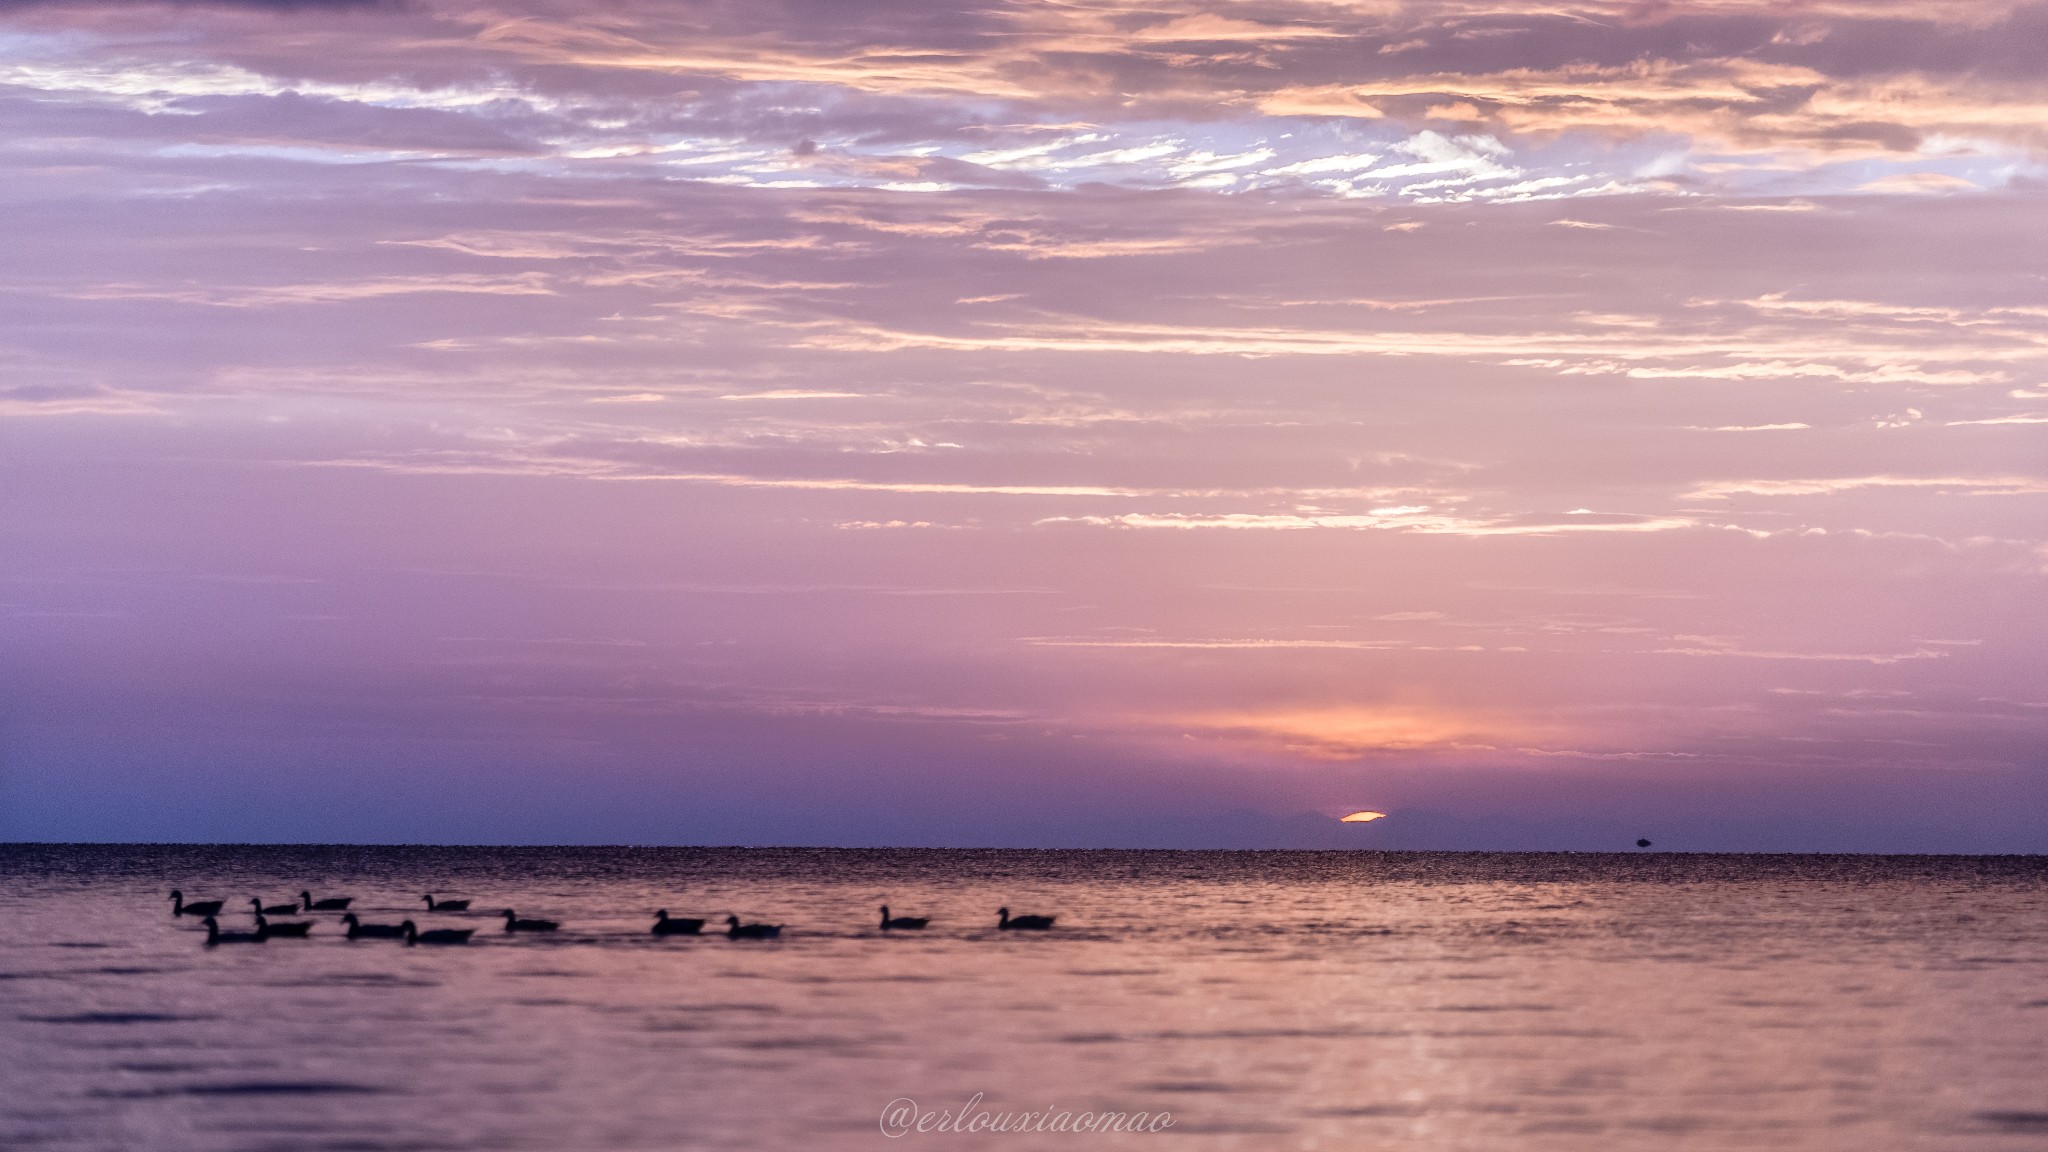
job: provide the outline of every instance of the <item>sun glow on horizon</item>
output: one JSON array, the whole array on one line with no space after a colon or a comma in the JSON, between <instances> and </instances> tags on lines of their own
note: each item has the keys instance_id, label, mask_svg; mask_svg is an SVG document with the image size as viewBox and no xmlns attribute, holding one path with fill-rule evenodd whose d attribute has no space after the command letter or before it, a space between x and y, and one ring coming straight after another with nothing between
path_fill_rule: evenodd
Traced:
<instances>
[{"instance_id":1,"label":"sun glow on horizon","mask_svg":"<svg viewBox=\"0 0 2048 1152\"><path fill-rule=\"evenodd\" d=\"M1366 823L1386 818L1387 814L1373 810L1359 810L1341 817L1340 822L1351 823Z\"/></svg>"}]
</instances>

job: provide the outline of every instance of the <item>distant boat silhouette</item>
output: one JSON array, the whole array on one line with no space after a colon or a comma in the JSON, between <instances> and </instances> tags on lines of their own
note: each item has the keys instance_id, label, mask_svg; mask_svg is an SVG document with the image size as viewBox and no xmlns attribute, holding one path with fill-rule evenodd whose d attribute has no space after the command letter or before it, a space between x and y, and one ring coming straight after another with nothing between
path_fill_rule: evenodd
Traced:
<instances>
[{"instance_id":1,"label":"distant boat silhouette","mask_svg":"<svg viewBox=\"0 0 2048 1152\"><path fill-rule=\"evenodd\" d=\"M698 935L705 922L703 919L689 918L671 918L666 909L657 910L656 919L651 930L652 934L657 936L676 935Z\"/></svg>"},{"instance_id":2,"label":"distant boat silhouette","mask_svg":"<svg viewBox=\"0 0 2048 1152\"><path fill-rule=\"evenodd\" d=\"M263 905L259 898L251 898L249 902L254 908L257 916L272 915L291 915L301 910L296 902L277 905Z\"/></svg>"},{"instance_id":3,"label":"distant boat silhouette","mask_svg":"<svg viewBox=\"0 0 2048 1152\"><path fill-rule=\"evenodd\" d=\"M1057 916L1029 915L1012 917L1007 907L999 908L999 917L998 928L1004 930L1050 930L1053 926Z\"/></svg>"},{"instance_id":4,"label":"distant boat silhouette","mask_svg":"<svg viewBox=\"0 0 2048 1152\"><path fill-rule=\"evenodd\" d=\"M259 913L255 919L259 933L269 938L305 938L313 925L312 921L279 922L275 923L269 921Z\"/></svg>"},{"instance_id":5,"label":"distant boat silhouette","mask_svg":"<svg viewBox=\"0 0 2048 1152\"><path fill-rule=\"evenodd\" d=\"M299 910L308 912L315 911L345 911L352 902L352 898L328 898L315 902L307 891L302 891L301 896L303 907Z\"/></svg>"},{"instance_id":6,"label":"distant boat silhouette","mask_svg":"<svg viewBox=\"0 0 2048 1152\"><path fill-rule=\"evenodd\" d=\"M885 930L898 929L924 929L929 922L928 918L906 917L891 917L889 906L883 904L880 908L881 922L880 927Z\"/></svg>"},{"instance_id":7,"label":"distant boat silhouette","mask_svg":"<svg viewBox=\"0 0 2048 1152\"><path fill-rule=\"evenodd\" d=\"M742 923L736 915L729 915L727 919L728 925L727 935L731 939L763 939L779 937L782 926L762 923Z\"/></svg>"},{"instance_id":8,"label":"distant boat silhouette","mask_svg":"<svg viewBox=\"0 0 2048 1152\"><path fill-rule=\"evenodd\" d=\"M361 938L405 938L410 921L398 925L361 923L355 913L347 913L341 919L347 926L346 936L351 940Z\"/></svg>"},{"instance_id":9,"label":"distant boat silhouette","mask_svg":"<svg viewBox=\"0 0 2048 1152\"><path fill-rule=\"evenodd\" d=\"M559 922L542 919L520 919L512 909L505 909L502 914L506 921L505 931L508 933L525 931L530 932L549 932L559 929Z\"/></svg>"},{"instance_id":10,"label":"distant boat silhouette","mask_svg":"<svg viewBox=\"0 0 2048 1152\"><path fill-rule=\"evenodd\" d=\"M469 910L471 901L467 899L461 900L436 901L432 894L427 894L422 897L431 912L457 912Z\"/></svg>"},{"instance_id":11,"label":"distant boat silhouette","mask_svg":"<svg viewBox=\"0 0 2048 1152\"><path fill-rule=\"evenodd\" d=\"M219 913L224 903L223 900L204 901L186 904L180 890L173 890L170 894L173 904L173 916L193 915L205 917L213 916Z\"/></svg>"},{"instance_id":12,"label":"distant boat silhouette","mask_svg":"<svg viewBox=\"0 0 2048 1152\"><path fill-rule=\"evenodd\" d=\"M468 942L475 929L433 929L421 933L412 920L405 920L401 926L408 946L421 944L430 945L460 945Z\"/></svg>"},{"instance_id":13,"label":"distant boat silhouette","mask_svg":"<svg viewBox=\"0 0 2048 1152\"><path fill-rule=\"evenodd\" d=\"M268 934L260 928L254 932L223 931L219 928L216 917L209 915L202 921L207 929L208 935L205 942L208 947L222 944L263 943L268 939Z\"/></svg>"},{"instance_id":14,"label":"distant boat silhouette","mask_svg":"<svg viewBox=\"0 0 2048 1152\"><path fill-rule=\"evenodd\" d=\"M1647 848L1652 846L1652 841L1645 839L1638 839L1636 842L1636 846L1640 848Z\"/></svg>"}]
</instances>

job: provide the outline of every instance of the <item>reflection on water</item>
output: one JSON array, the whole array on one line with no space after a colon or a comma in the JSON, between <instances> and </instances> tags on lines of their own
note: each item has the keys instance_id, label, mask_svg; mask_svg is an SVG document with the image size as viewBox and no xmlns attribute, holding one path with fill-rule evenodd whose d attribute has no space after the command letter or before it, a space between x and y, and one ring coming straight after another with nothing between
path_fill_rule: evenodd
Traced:
<instances>
[{"instance_id":1,"label":"reflection on water","mask_svg":"<svg viewBox=\"0 0 2048 1152\"><path fill-rule=\"evenodd\" d=\"M1545 1149L2006 1149L2048 1141L2048 864L2041 859L1434 854L570 849L15 847L0 848L0 1145L8 1149L515 1150L1075 1147ZM344 938L337 914L317 912L311 938L207 949L197 919L170 916L169 889L229 902L222 927L247 930L249 896L351 895L364 922L479 929L470 945L434 948ZM953 1109L979 1093L990 1112L1171 1112L1167 1133L909 1133L892 1146L877 1125L890 1100ZM714 933L727 915L789 925L780 941L733 941ZM1059 916L1052 932L997 932L995 908ZM708 920L705 936L651 936L654 909ZM555 933L503 933L505 907L563 922ZM880 931L879 904L933 921L925 931ZM473 913L428 913L420 895L474 899Z\"/></svg>"}]
</instances>

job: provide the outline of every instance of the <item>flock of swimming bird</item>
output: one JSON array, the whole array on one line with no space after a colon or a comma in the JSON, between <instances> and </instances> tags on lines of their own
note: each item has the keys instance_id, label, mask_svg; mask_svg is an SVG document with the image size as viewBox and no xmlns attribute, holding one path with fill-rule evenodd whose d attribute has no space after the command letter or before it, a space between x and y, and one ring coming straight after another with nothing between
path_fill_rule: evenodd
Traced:
<instances>
[{"instance_id":1,"label":"flock of swimming bird","mask_svg":"<svg viewBox=\"0 0 2048 1152\"><path fill-rule=\"evenodd\" d=\"M338 911L347 939L403 939L407 945L466 945L477 928L434 928L421 931L411 918L396 924L363 923L350 909L353 897L331 897L315 900L309 891L301 891L298 903L266 904L253 896L249 901L256 926L250 931L223 930L217 922L226 900L185 901L181 889L170 892L173 916L202 916L209 947L227 944L262 943L271 939L308 937L316 920L274 921L268 917ZM653 936L700 935L706 919L670 917L667 909L659 909L650 931ZM778 938L784 925L742 922L736 915L727 915L725 936L732 940ZM1055 916L1032 915L1012 916L1007 906L998 910L997 929L1046 931L1054 926ZM513 909L502 910L505 933L558 931L558 921L519 917ZM916 930L928 927L928 917L892 916L889 906L880 906L880 927L884 930ZM438 900L430 893L422 897L430 913L469 913L471 900Z\"/></svg>"}]
</instances>

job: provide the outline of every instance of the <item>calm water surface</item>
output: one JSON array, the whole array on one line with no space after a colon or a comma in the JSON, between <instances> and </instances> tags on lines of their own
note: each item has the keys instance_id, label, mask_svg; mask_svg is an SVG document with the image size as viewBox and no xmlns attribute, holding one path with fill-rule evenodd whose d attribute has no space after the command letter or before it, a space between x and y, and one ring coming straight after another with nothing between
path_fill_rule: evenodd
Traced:
<instances>
[{"instance_id":1,"label":"calm water surface","mask_svg":"<svg viewBox=\"0 0 2048 1152\"><path fill-rule=\"evenodd\" d=\"M0 846L0 1148L72 1150L514 1150L1169 1147L1191 1149L2023 1149L2048 1147L2048 869L2043 858L1793 857L1655 855ZM246 930L248 896L351 895L365 920L479 928L471 945L444 949L345 939L326 913L309 939L207 949L197 920L169 915L170 888L232 904L224 926ZM954 1110L979 1092L989 1112L1171 1112L1165 1133L882 1134L878 1120L891 1099ZM787 923L778 942L649 936L656 909ZM995 932L997 905L1060 917L1048 934ZM507 936L486 909L562 920L557 934ZM933 917L924 933L880 933L873 913L885 899L898 914ZM479 915L427 915L424 892L474 899Z\"/></svg>"}]
</instances>

